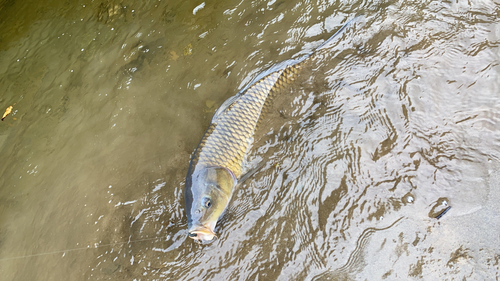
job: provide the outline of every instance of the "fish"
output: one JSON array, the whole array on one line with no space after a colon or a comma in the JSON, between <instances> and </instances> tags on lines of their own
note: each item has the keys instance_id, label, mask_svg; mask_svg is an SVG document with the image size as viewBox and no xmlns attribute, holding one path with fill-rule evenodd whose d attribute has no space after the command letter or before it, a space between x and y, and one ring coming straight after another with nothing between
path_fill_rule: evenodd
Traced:
<instances>
[{"instance_id":1,"label":"fish","mask_svg":"<svg viewBox=\"0 0 500 281\"><path fill-rule=\"evenodd\" d=\"M346 23L332 36L311 52L296 59L285 60L260 73L236 94L228 99L218 108L191 159L186 177L184 193L185 199L185 209L188 221L188 236L200 243L210 243L217 237L215 230L217 222L227 208L237 184L244 177L243 172L244 161L253 143L253 136L262 113L274 96L295 80L301 68L319 52L324 49L342 32L352 23L354 19Z\"/></svg>"}]
</instances>

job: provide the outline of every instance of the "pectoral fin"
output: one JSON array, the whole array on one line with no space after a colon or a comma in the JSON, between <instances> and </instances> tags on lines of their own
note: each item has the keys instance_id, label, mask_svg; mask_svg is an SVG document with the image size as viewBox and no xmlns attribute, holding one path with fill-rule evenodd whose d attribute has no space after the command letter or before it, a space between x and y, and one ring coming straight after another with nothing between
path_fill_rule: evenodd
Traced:
<instances>
[{"instance_id":1,"label":"pectoral fin","mask_svg":"<svg viewBox=\"0 0 500 281\"><path fill-rule=\"evenodd\" d=\"M242 184L249 178L255 174L255 173L263 168L265 164L264 160L261 160L258 164L251 168L242 175L238 181L236 186L238 187Z\"/></svg>"}]
</instances>

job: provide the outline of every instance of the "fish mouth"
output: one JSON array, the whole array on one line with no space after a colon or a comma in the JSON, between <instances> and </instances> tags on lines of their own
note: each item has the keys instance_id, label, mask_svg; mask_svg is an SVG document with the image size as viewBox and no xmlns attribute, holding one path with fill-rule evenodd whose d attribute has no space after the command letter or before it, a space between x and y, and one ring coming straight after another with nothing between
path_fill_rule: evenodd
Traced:
<instances>
[{"instance_id":1,"label":"fish mouth","mask_svg":"<svg viewBox=\"0 0 500 281\"><path fill-rule=\"evenodd\" d=\"M205 224L207 225L197 225L192 227L188 230L189 234L188 233L189 237L200 242L209 242L213 241L217 237L213 230L215 228L215 224L209 223Z\"/></svg>"}]
</instances>

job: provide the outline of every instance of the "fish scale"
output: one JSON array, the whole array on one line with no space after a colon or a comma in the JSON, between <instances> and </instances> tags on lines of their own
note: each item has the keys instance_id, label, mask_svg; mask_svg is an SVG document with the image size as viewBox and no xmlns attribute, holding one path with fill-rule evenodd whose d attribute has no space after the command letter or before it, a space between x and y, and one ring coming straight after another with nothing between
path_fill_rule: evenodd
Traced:
<instances>
[{"instance_id":1,"label":"fish scale","mask_svg":"<svg viewBox=\"0 0 500 281\"><path fill-rule=\"evenodd\" d=\"M280 79L281 75L284 71L278 71L270 74L257 82L250 87L229 107L219 114L211 125L211 129L207 131L200 146L198 147L199 153L197 161L197 165L215 166L229 169L238 179L241 175L243 159L250 146L253 135L263 107L267 99L269 94L277 84L276 82ZM240 141L228 141L228 139L238 140Z\"/></svg>"},{"instance_id":2,"label":"fish scale","mask_svg":"<svg viewBox=\"0 0 500 281\"><path fill-rule=\"evenodd\" d=\"M195 165L222 167L231 171L237 179L241 176L243 161L245 156L251 145L254 132L261 118L261 114L270 103L275 95L287 85L293 82L296 75L304 63L311 56L307 56L301 60L271 73L257 81L240 94L238 98L215 116L201 141L191 162L192 168Z\"/></svg>"},{"instance_id":3,"label":"fish scale","mask_svg":"<svg viewBox=\"0 0 500 281\"><path fill-rule=\"evenodd\" d=\"M251 141L256 128L259 122L263 108L269 104L275 94L292 82L305 60L302 60L297 63L271 73L256 82L243 92L239 98L222 111L219 115L215 116L209 128L206 132L196 152L191 164L201 165L209 167L213 166L226 168L232 172L237 179L241 176L243 161L245 156L251 145Z\"/></svg>"}]
</instances>

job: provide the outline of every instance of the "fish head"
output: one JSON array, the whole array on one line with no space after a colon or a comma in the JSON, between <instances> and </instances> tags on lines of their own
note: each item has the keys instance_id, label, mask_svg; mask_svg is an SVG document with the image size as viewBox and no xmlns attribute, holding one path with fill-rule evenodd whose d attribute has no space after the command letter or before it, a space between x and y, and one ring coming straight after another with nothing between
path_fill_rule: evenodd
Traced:
<instances>
[{"instance_id":1,"label":"fish head","mask_svg":"<svg viewBox=\"0 0 500 281\"><path fill-rule=\"evenodd\" d=\"M200 242L211 242L216 236L214 230L218 220L223 213L227 206L231 197L232 191L236 184L236 180L232 172L225 168L217 167L204 167L195 169L193 173L189 175L186 181L185 196L186 209L188 220L188 227L189 237Z\"/></svg>"}]
</instances>

